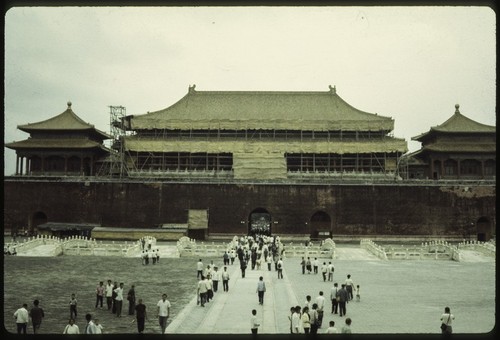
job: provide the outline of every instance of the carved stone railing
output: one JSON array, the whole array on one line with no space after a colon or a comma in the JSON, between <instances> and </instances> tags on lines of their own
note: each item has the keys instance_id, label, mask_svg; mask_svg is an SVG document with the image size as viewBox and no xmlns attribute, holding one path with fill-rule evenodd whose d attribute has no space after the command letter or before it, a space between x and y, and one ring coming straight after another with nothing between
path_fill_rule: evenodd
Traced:
<instances>
[{"instance_id":1,"label":"carved stone railing","mask_svg":"<svg viewBox=\"0 0 500 340\"><path fill-rule=\"evenodd\" d=\"M365 239L361 241L361 246L380 258L391 260L451 260L460 261L460 253L458 247L451 244L445 241L434 241L422 243L421 245L406 245L382 247L374 243L373 241Z\"/></svg>"},{"instance_id":2,"label":"carved stone railing","mask_svg":"<svg viewBox=\"0 0 500 340\"><path fill-rule=\"evenodd\" d=\"M323 258L327 258L331 259L335 257L335 244L332 239L328 238L319 245L307 245L301 244L295 245L292 241L286 246L284 248L284 257L300 257Z\"/></svg>"}]
</instances>

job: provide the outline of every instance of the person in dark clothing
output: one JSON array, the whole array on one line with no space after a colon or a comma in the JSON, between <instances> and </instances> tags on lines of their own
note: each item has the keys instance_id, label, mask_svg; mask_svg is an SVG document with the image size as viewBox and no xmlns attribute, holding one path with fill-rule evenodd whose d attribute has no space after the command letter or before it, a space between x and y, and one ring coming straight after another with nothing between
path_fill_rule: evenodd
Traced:
<instances>
[{"instance_id":1,"label":"person in dark clothing","mask_svg":"<svg viewBox=\"0 0 500 340\"><path fill-rule=\"evenodd\" d=\"M43 309L39 307L39 300L35 299L33 303L34 307L30 310L29 315L32 321L33 329L34 334L37 334L39 328L40 328L42 321L43 316L44 318L44 313Z\"/></svg>"},{"instance_id":2,"label":"person in dark clothing","mask_svg":"<svg viewBox=\"0 0 500 340\"><path fill-rule=\"evenodd\" d=\"M247 266L247 263L244 259L240 261L240 266L242 278L246 277L245 276L245 270Z\"/></svg>"},{"instance_id":3,"label":"person in dark clothing","mask_svg":"<svg viewBox=\"0 0 500 340\"><path fill-rule=\"evenodd\" d=\"M136 286L132 285L128 292L127 297L127 299L129 303L129 309L128 314L130 315L134 315L136 299L135 294L135 287Z\"/></svg>"},{"instance_id":4,"label":"person in dark clothing","mask_svg":"<svg viewBox=\"0 0 500 340\"><path fill-rule=\"evenodd\" d=\"M136 318L138 333L143 333L145 326L145 321L147 318L146 306L143 303L142 299L139 299L137 305L135 305Z\"/></svg>"},{"instance_id":5,"label":"person in dark clothing","mask_svg":"<svg viewBox=\"0 0 500 340\"><path fill-rule=\"evenodd\" d=\"M339 309L339 313L340 317L341 317L346 314L346 304L349 298L349 294L345 287L345 284L342 284L341 287L342 288L338 290L337 294L337 298Z\"/></svg>"}]
</instances>

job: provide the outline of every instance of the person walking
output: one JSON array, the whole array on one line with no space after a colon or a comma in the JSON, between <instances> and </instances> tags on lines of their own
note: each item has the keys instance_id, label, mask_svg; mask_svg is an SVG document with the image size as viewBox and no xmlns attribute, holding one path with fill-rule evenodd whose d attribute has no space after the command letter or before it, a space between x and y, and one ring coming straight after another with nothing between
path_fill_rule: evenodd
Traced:
<instances>
[{"instance_id":1,"label":"person walking","mask_svg":"<svg viewBox=\"0 0 500 340\"><path fill-rule=\"evenodd\" d=\"M218 271L218 267L216 266L214 266L211 277L212 277L213 292L216 293L218 290L218 285L221 277L221 273Z\"/></svg>"},{"instance_id":2,"label":"person walking","mask_svg":"<svg viewBox=\"0 0 500 340\"><path fill-rule=\"evenodd\" d=\"M135 307L135 312L137 325L138 333L142 334L144 330L145 326L145 321L147 318L146 305L144 304L142 299L138 299L138 303Z\"/></svg>"},{"instance_id":3,"label":"person walking","mask_svg":"<svg viewBox=\"0 0 500 340\"><path fill-rule=\"evenodd\" d=\"M245 276L245 271L247 267L247 263L245 259L242 259L240 262L241 275L243 279Z\"/></svg>"},{"instance_id":4,"label":"person walking","mask_svg":"<svg viewBox=\"0 0 500 340\"><path fill-rule=\"evenodd\" d=\"M228 282L230 278L228 271L227 273L227 268L225 265L224 270L221 275L223 286L223 291L228 292Z\"/></svg>"},{"instance_id":5,"label":"person walking","mask_svg":"<svg viewBox=\"0 0 500 340\"><path fill-rule=\"evenodd\" d=\"M300 306L296 306L294 309L294 311L291 318L292 328L292 332L293 334L297 334L301 333L301 318L300 313L301 309Z\"/></svg>"},{"instance_id":6,"label":"person walking","mask_svg":"<svg viewBox=\"0 0 500 340\"><path fill-rule=\"evenodd\" d=\"M135 285L132 285L128 292L127 297L127 299L129 303L128 315L134 315L135 311L136 298L135 293Z\"/></svg>"},{"instance_id":7,"label":"person walking","mask_svg":"<svg viewBox=\"0 0 500 340\"><path fill-rule=\"evenodd\" d=\"M266 291L266 286L264 281L263 280L263 276L260 276L259 279L256 292L258 293L258 298L260 306L261 305L263 305L264 299L264 294Z\"/></svg>"},{"instance_id":8,"label":"person walking","mask_svg":"<svg viewBox=\"0 0 500 340\"><path fill-rule=\"evenodd\" d=\"M452 334L452 322L455 318L453 314L451 314L450 307L445 307L445 310L440 319L442 324L441 325L442 334Z\"/></svg>"},{"instance_id":9,"label":"person walking","mask_svg":"<svg viewBox=\"0 0 500 340\"><path fill-rule=\"evenodd\" d=\"M360 285L357 285L356 288L356 301L359 302L360 302Z\"/></svg>"},{"instance_id":10,"label":"person walking","mask_svg":"<svg viewBox=\"0 0 500 340\"><path fill-rule=\"evenodd\" d=\"M347 334L351 334L352 333L351 329L351 325L352 321L351 318L346 318L345 320L345 324L341 329L341 333Z\"/></svg>"},{"instance_id":11,"label":"person walking","mask_svg":"<svg viewBox=\"0 0 500 340\"><path fill-rule=\"evenodd\" d=\"M197 265L197 278L200 278L200 276L203 280L204 276L203 278L203 272L204 266L202 260L203 259L199 259L199 262L198 260L196 267Z\"/></svg>"},{"instance_id":12,"label":"person walking","mask_svg":"<svg viewBox=\"0 0 500 340\"><path fill-rule=\"evenodd\" d=\"M323 291L321 291L320 290L319 295L316 299L318 316L318 328L321 328L324 312L325 298L323 294Z\"/></svg>"},{"instance_id":13,"label":"person walking","mask_svg":"<svg viewBox=\"0 0 500 340\"><path fill-rule=\"evenodd\" d=\"M257 334L258 332L258 328L260 325L257 321L257 315L256 317L257 312L254 308L252 311L252 315L250 319L250 325L252 334Z\"/></svg>"},{"instance_id":14,"label":"person walking","mask_svg":"<svg viewBox=\"0 0 500 340\"><path fill-rule=\"evenodd\" d=\"M332 261L330 261L327 268L328 277L328 281L333 281L334 267L332 263L330 262Z\"/></svg>"},{"instance_id":15,"label":"person walking","mask_svg":"<svg viewBox=\"0 0 500 340\"><path fill-rule=\"evenodd\" d=\"M312 264L309 256L306 261L306 269L309 275L310 273L311 275L312 268Z\"/></svg>"},{"instance_id":16,"label":"person walking","mask_svg":"<svg viewBox=\"0 0 500 340\"><path fill-rule=\"evenodd\" d=\"M304 276L306 267L306 262L303 256L302 259L300 263L302 269L302 273Z\"/></svg>"},{"instance_id":17,"label":"person walking","mask_svg":"<svg viewBox=\"0 0 500 340\"><path fill-rule=\"evenodd\" d=\"M98 308L99 303L100 305L101 310L103 307L103 302L105 291L105 289L103 281L100 281L97 287L96 288L96 297L95 308Z\"/></svg>"},{"instance_id":18,"label":"person walking","mask_svg":"<svg viewBox=\"0 0 500 340\"><path fill-rule=\"evenodd\" d=\"M337 298L338 288L338 284L336 281L331 289L330 296L330 297L332 305L331 312L333 314L337 314L338 312L338 303Z\"/></svg>"},{"instance_id":19,"label":"person walking","mask_svg":"<svg viewBox=\"0 0 500 340\"><path fill-rule=\"evenodd\" d=\"M207 274L205 278L205 282L207 286L207 295L206 302L208 302L213 299L213 282L210 274Z\"/></svg>"},{"instance_id":20,"label":"person walking","mask_svg":"<svg viewBox=\"0 0 500 340\"><path fill-rule=\"evenodd\" d=\"M305 334L309 334L310 332L311 325L310 320L309 309L306 305L302 310L301 320L303 329Z\"/></svg>"},{"instance_id":21,"label":"person walking","mask_svg":"<svg viewBox=\"0 0 500 340\"><path fill-rule=\"evenodd\" d=\"M317 303L313 303L312 305L312 309L310 311L310 320L311 328L310 330L311 334L317 334L318 326L318 322Z\"/></svg>"},{"instance_id":22,"label":"person walking","mask_svg":"<svg viewBox=\"0 0 500 340\"><path fill-rule=\"evenodd\" d=\"M206 283L204 279L200 279L197 285L197 292L199 303L201 304L201 308L205 306L205 302L207 302L207 291L208 291Z\"/></svg>"},{"instance_id":23,"label":"person walking","mask_svg":"<svg viewBox=\"0 0 500 340\"><path fill-rule=\"evenodd\" d=\"M69 322L65 327L63 331L63 334L80 334L79 327L74 323L74 319L70 318L69 321Z\"/></svg>"},{"instance_id":24,"label":"person walking","mask_svg":"<svg viewBox=\"0 0 500 340\"><path fill-rule=\"evenodd\" d=\"M309 311L313 310L312 309L312 304L311 297L312 296L308 295L306 296L306 300L304 304L304 307L308 307Z\"/></svg>"},{"instance_id":25,"label":"person walking","mask_svg":"<svg viewBox=\"0 0 500 340\"><path fill-rule=\"evenodd\" d=\"M118 288L118 283L115 281L113 285L112 292L112 305L111 312L114 314L116 314L116 306L117 308L116 300L116 296L117 294L115 290Z\"/></svg>"},{"instance_id":26,"label":"person walking","mask_svg":"<svg viewBox=\"0 0 500 340\"><path fill-rule=\"evenodd\" d=\"M346 304L348 300L349 296L344 284L342 284L341 287L342 288L338 290L337 295L337 299L339 307L339 313L340 317L346 315Z\"/></svg>"},{"instance_id":27,"label":"person walking","mask_svg":"<svg viewBox=\"0 0 500 340\"><path fill-rule=\"evenodd\" d=\"M117 317L121 317L122 308L123 302L123 288L124 284L120 282L120 286L113 291L116 293L115 299L116 309L116 315Z\"/></svg>"},{"instance_id":28,"label":"person walking","mask_svg":"<svg viewBox=\"0 0 500 340\"><path fill-rule=\"evenodd\" d=\"M268 269L268 271L271 271L272 261L272 257L270 253L269 252L266 258L266 261Z\"/></svg>"},{"instance_id":29,"label":"person walking","mask_svg":"<svg viewBox=\"0 0 500 340\"><path fill-rule=\"evenodd\" d=\"M107 308L109 310L111 310L113 301L112 294L113 296L113 288L112 281L110 280L108 280L105 289L105 293Z\"/></svg>"},{"instance_id":30,"label":"person walking","mask_svg":"<svg viewBox=\"0 0 500 340\"><path fill-rule=\"evenodd\" d=\"M70 303L69 301L70 311L70 320L72 317L75 321L76 320L77 314L77 302L76 295L73 293L71 296Z\"/></svg>"},{"instance_id":31,"label":"person walking","mask_svg":"<svg viewBox=\"0 0 500 340\"><path fill-rule=\"evenodd\" d=\"M34 334L37 334L42 322L42 320L44 317L44 311L43 309L39 307L39 300L35 299L33 303L33 307L31 309L29 313L29 317L31 318L32 322L33 330Z\"/></svg>"},{"instance_id":32,"label":"person walking","mask_svg":"<svg viewBox=\"0 0 500 340\"><path fill-rule=\"evenodd\" d=\"M328 266L327 266L326 262L323 262L323 264L321 268L322 275L324 283L326 281L327 277Z\"/></svg>"},{"instance_id":33,"label":"person walking","mask_svg":"<svg viewBox=\"0 0 500 340\"><path fill-rule=\"evenodd\" d=\"M157 306L157 312L159 320L159 324L161 329L162 334L165 334L165 331L167 326L167 322L171 306L170 302L167 299L167 294L165 293L162 295L162 299L158 301Z\"/></svg>"},{"instance_id":34,"label":"person walking","mask_svg":"<svg viewBox=\"0 0 500 340\"><path fill-rule=\"evenodd\" d=\"M227 252L226 250L225 253L223 255L223 262L224 266L229 265L230 257L228 253Z\"/></svg>"},{"instance_id":35,"label":"person walking","mask_svg":"<svg viewBox=\"0 0 500 340\"><path fill-rule=\"evenodd\" d=\"M16 321L17 330L17 334L27 334L27 325L29 321L29 313L27 309L28 306L25 302L21 307L14 312L14 317Z\"/></svg>"},{"instance_id":36,"label":"person walking","mask_svg":"<svg viewBox=\"0 0 500 340\"><path fill-rule=\"evenodd\" d=\"M87 322L84 334L97 334L98 331L96 326L94 322L92 320L92 315L89 313L87 313L85 317Z\"/></svg>"},{"instance_id":37,"label":"person walking","mask_svg":"<svg viewBox=\"0 0 500 340\"><path fill-rule=\"evenodd\" d=\"M331 320L330 322L329 320L329 327L326 329L325 334L335 334L339 333L338 329L335 326L335 321Z\"/></svg>"},{"instance_id":38,"label":"person walking","mask_svg":"<svg viewBox=\"0 0 500 340\"><path fill-rule=\"evenodd\" d=\"M353 296L354 284L350 274L347 274L347 278L345 281L345 286L348 293L348 301L353 299Z\"/></svg>"},{"instance_id":39,"label":"person walking","mask_svg":"<svg viewBox=\"0 0 500 340\"><path fill-rule=\"evenodd\" d=\"M283 279L283 262L282 258L278 258L280 259L277 262L278 279Z\"/></svg>"},{"instance_id":40,"label":"person walking","mask_svg":"<svg viewBox=\"0 0 500 340\"><path fill-rule=\"evenodd\" d=\"M318 274L319 260L316 258L314 258L313 263L313 270L314 274Z\"/></svg>"},{"instance_id":41,"label":"person walking","mask_svg":"<svg viewBox=\"0 0 500 340\"><path fill-rule=\"evenodd\" d=\"M94 319L94 323L96 327L96 334L103 334L103 330L104 328L102 324L100 323L98 319Z\"/></svg>"}]
</instances>

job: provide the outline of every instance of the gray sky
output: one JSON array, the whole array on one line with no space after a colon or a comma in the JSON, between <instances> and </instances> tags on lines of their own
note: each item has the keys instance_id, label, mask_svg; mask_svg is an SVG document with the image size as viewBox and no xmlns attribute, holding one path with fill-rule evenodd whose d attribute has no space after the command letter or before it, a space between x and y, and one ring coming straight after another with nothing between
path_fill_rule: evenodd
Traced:
<instances>
[{"instance_id":1,"label":"gray sky","mask_svg":"<svg viewBox=\"0 0 500 340\"><path fill-rule=\"evenodd\" d=\"M45 120L63 112L71 100L73 110L80 118L109 133L109 105L125 105L127 114L140 114L165 108L175 103L187 93L189 85L196 84L196 89L202 91L328 91L328 85L336 86L338 94L351 105L361 110L391 117L395 120L394 136L407 139L410 151L419 150L420 144L409 139L450 118L458 102L462 114L483 124L496 125L496 64L495 13L489 7L153 7L28 7L10 9L5 16L5 142L24 140L30 135L16 129L18 125ZM5 148L5 176L15 173L15 151Z\"/></svg>"}]
</instances>

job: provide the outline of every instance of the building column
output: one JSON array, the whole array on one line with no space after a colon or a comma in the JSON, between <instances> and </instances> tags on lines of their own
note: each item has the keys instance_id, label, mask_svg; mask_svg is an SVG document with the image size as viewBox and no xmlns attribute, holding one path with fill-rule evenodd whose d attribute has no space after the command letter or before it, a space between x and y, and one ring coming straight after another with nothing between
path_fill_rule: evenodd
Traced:
<instances>
[{"instance_id":1,"label":"building column","mask_svg":"<svg viewBox=\"0 0 500 340\"><path fill-rule=\"evenodd\" d=\"M460 162L461 163L460 159L457 159L457 178L460 179L461 177L461 172L460 170L461 166Z\"/></svg>"},{"instance_id":2,"label":"building column","mask_svg":"<svg viewBox=\"0 0 500 340\"><path fill-rule=\"evenodd\" d=\"M23 174L24 159L23 155L20 159L20 173L21 177Z\"/></svg>"},{"instance_id":3,"label":"building column","mask_svg":"<svg viewBox=\"0 0 500 340\"><path fill-rule=\"evenodd\" d=\"M66 154L64 157L64 174L67 175L67 167L68 163L67 165L68 160L68 156Z\"/></svg>"},{"instance_id":4,"label":"building column","mask_svg":"<svg viewBox=\"0 0 500 340\"><path fill-rule=\"evenodd\" d=\"M16 170L15 174L16 176L19 175L19 162L20 158L19 160L19 155L16 155Z\"/></svg>"},{"instance_id":5,"label":"building column","mask_svg":"<svg viewBox=\"0 0 500 340\"><path fill-rule=\"evenodd\" d=\"M25 175L29 175L30 173L30 166L31 160L28 156L26 159L25 171Z\"/></svg>"},{"instance_id":6,"label":"building column","mask_svg":"<svg viewBox=\"0 0 500 340\"><path fill-rule=\"evenodd\" d=\"M429 158L430 166L430 173L428 177L431 179L434 179L434 160L433 158Z\"/></svg>"},{"instance_id":7,"label":"building column","mask_svg":"<svg viewBox=\"0 0 500 340\"><path fill-rule=\"evenodd\" d=\"M481 161L481 178L484 179L485 177L485 162L483 158Z\"/></svg>"}]
</instances>

